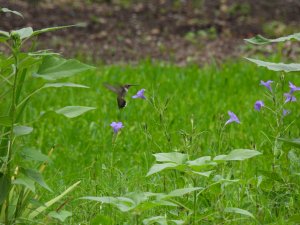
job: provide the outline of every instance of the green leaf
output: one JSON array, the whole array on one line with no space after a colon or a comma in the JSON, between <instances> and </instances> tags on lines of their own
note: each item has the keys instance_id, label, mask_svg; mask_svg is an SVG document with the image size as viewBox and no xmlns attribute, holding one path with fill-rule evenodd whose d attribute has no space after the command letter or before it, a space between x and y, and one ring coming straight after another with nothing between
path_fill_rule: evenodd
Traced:
<instances>
[{"instance_id":1,"label":"green leaf","mask_svg":"<svg viewBox=\"0 0 300 225\"><path fill-rule=\"evenodd\" d=\"M47 215L49 216L56 219L61 220L59 221L64 222L68 217L72 216L72 213L68 211L64 210L58 212L56 211L52 211Z\"/></svg>"},{"instance_id":2,"label":"green leaf","mask_svg":"<svg viewBox=\"0 0 300 225\"><path fill-rule=\"evenodd\" d=\"M9 33L5 31L0 30L0 42L4 42L8 40L10 37Z\"/></svg>"},{"instance_id":3,"label":"green leaf","mask_svg":"<svg viewBox=\"0 0 300 225\"><path fill-rule=\"evenodd\" d=\"M258 155L259 155L263 154L255 150L243 149L236 149L232 151L227 155L222 158L221 159L221 160L230 161L240 161L254 157ZM216 159L217 158L213 159L216 160Z\"/></svg>"},{"instance_id":4,"label":"green leaf","mask_svg":"<svg viewBox=\"0 0 300 225\"><path fill-rule=\"evenodd\" d=\"M1 126L5 126L6 127L11 126L11 118L8 116L1 116L0 119L0 124Z\"/></svg>"},{"instance_id":5,"label":"green leaf","mask_svg":"<svg viewBox=\"0 0 300 225\"><path fill-rule=\"evenodd\" d=\"M21 17L24 18L22 14L20 12L11 10L7 8L2 8L1 7L0 12L8 13L12 13Z\"/></svg>"},{"instance_id":6,"label":"green leaf","mask_svg":"<svg viewBox=\"0 0 300 225\"><path fill-rule=\"evenodd\" d=\"M177 189L172 191L168 194L165 196L169 198L170 197L180 197L186 194L199 190L203 190L205 188L201 187L190 187L192 188L187 188Z\"/></svg>"},{"instance_id":7,"label":"green leaf","mask_svg":"<svg viewBox=\"0 0 300 225\"><path fill-rule=\"evenodd\" d=\"M279 140L290 145L295 147L300 148L300 138L294 139L279 138L277 139Z\"/></svg>"},{"instance_id":8,"label":"green leaf","mask_svg":"<svg viewBox=\"0 0 300 225\"><path fill-rule=\"evenodd\" d=\"M54 56L46 56L45 58L44 56L42 63L39 68L37 72L33 74L34 77L38 77L42 78L46 80L55 80L68 77L73 76L86 71L89 70L94 69L94 67L82 63L77 60L73 59L69 60Z\"/></svg>"},{"instance_id":9,"label":"green leaf","mask_svg":"<svg viewBox=\"0 0 300 225\"><path fill-rule=\"evenodd\" d=\"M59 30L73 27L83 27L86 25L83 23L80 23L72 25L61 26L46 28L39 30L34 31L32 35L33 36L48 32Z\"/></svg>"},{"instance_id":10,"label":"green leaf","mask_svg":"<svg viewBox=\"0 0 300 225\"><path fill-rule=\"evenodd\" d=\"M89 88L88 86L72 83L47 83L41 88L48 88L52 87L56 88L67 87L84 88Z\"/></svg>"},{"instance_id":11,"label":"green leaf","mask_svg":"<svg viewBox=\"0 0 300 225\"><path fill-rule=\"evenodd\" d=\"M211 174L212 173L215 171L213 170L209 171L200 172L194 171L190 171L194 174L196 174L202 176L209 177Z\"/></svg>"},{"instance_id":12,"label":"green leaf","mask_svg":"<svg viewBox=\"0 0 300 225\"><path fill-rule=\"evenodd\" d=\"M16 136L21 136L29 134L33 131L33 128L32 127L22 126L14 126L13 131Z\"/></svg>"},{"instance_id":13,"label":"green leaf","mask_svg":"<svg viewBox=\"0 0 300 225\"><path fill-rule=\"evenodd\" d=\"M66 107L59 109L55 111L56 113L61 114L69 118L74 118L83 114L88 111L96 109L95 107L78 106L66 106Z\"/></svg>"},{"instance_id":14,"label":"green leaf","mask_svg":"<svg viewBox=\"0 0 300 225\"><path fill-rule=\"evenodd\" d=\"M120 211L125 212L129 211L135 207L136 206L135 202L131 199L126 197L111 197L107 196L103 197L99 197L87 196L88 197L83 197L79 199L83 199L95 201L99 202L113 205L117 207Z\"/></svg>"},{"instance_id":15,"label":"green leaf","mask_svg":"<svg viewBox=\"0 0 300 225\"><path fill-rule=\"evenodd\" d=\"M12 184L18 185L22 185L29 189L30 190L34 193L35 193L35 186L34 181L25 176L21 176L23 175L20 176L16 179L12 181Z\"/></svg>"},{"instance_id":16,"label":"green leaf","mask_svg":"<svg viewBox=\"0 0 300 225\"><path fill-rule=\"evenodd\" d=\"M33 211L29 211L32 212L26 217L29 219L33 219L41 213L51 206L55 203L62 199L62 198L70 192L80 184L80 181L78 181L63 192L63 193L56 197L45 203L45 205L41 206ZM24 216L26 216L25 214Z\"/></svg>"},{"instance_id":17,"label":"green leaf","mask_svg":"<svg viewBox=\"0 0 300 225\"><path fill-rule=\"evenodd\" d=\"M245 58L246 59L258 65L259 66L265 67L269 69L270 70L274 71L278 71L293 72L300 71L300 64L294 63L287 64L281 63L275 63L258 60L257 59Z\"/></svg>"},{"instance_id":18,"label":"green leaf","mask_svg":"<svg viewBox=\"0 0 300 225\"><path fill-rule=\"evenodd\" d=\"M210 167L212 166L216 166L217 164L216 162L212 161L211 160L211 156L204 156L199 158L198 158L192 161L187 161L186 164L191 167L194 168L201 169L199 168L204 168L210 166Z\"/></svg>"},{"instance_id":19,"label":"green leaf","mask_svg":"<svg viewBox=\"0 0 300 225\"><path fill-rule=\"evenodd\" d=\"M228 207L229 208L225 208L224 211L225 212L230 213L234 213L244 215L252 218L255 219L254 215L248 211L243 209L238 208Z\"/></svg>"},{"instance_id":20,"label":"green leaf","mask_svg":"<svg viewBox=\"0 0 300 225\"><path fill-rule=\"evenodd\" d=\"M186 162L187 158L187 154L185 154L177 152L172 152L170 153L161 153L153 154L155 157L157 162L170 162L178 164L182 164Z\"/></svg>"},{"instance_id":21,"label":"green leaf","mask_svg":"<svg viewBox=\"0 0 300 225\"><path fill-rule=\"evenodd\" d=\"M6 174L0 173L0 191L1 189L0 194L0 205L4 202L6 198L9 193L10 181L10 176L9 178Z\"/></svg>"},{"instance_id":22,"label":"green leaf","mask_svg":"<svg viewBox=\"0 0 300 225\"><path fill-rule=\"evenodd\" d=\"M51 162L50 158L46 155L42 154L39 150L32 148L27 148L23 149L20 153L21 157L22 156L24 160L30 160L44 162Z\"/></svg>"},{"instance_id":23,"label":"green leaf","mask_svg":"<svg viewBox=\"0 0 300 225\"><path fill-rule=\"evenodd\" d=\"M22 173L28 177L29 178L36 182L46 189L52 192L52 190L50 188L45 182L40 172L32 169L29 169L21 168L20 171Z\"/></svg>"},{"instance_id":24,"label":"green leaf","mask_svg":"<svg viewBox=\"0 0 300 225\"><path fill-rule=\"evenodd\" d=\"M164 225L168 225L167 220L165 217L161 216L156 216L154 217L148 218L143 220L143 224L147 225L156 224Z\"/></svg>"},{"instance_id":25,"label":"green leaf","mask_svg":"<svg viewBox=\"0 0 300 225\"><path fill-rule=\"evenodd\" d=\"M166 169L173 168L178 166L178 164L172 163L166 163L162 164L154 164L150 169L146 176L149 176L153 174L157 173Z\"/></svg>"},{"instance_id":26,"label":"green leaf","mask_svg":"<svg viewBox=\"0 0 300 225\"><path fill-rule=\"evenodd\" d=\"M264 37L260 35L258 35L249 39L244 39L245 41L250 43L253 44L261 45L266 44L274 43L283 42L294 39L300 41L300 33L297 33L293 34L286 36L274 39L269 39Z\"/></svg>"},{"instance_id":27,"label":"green leaf","mask_svg":"<svg viewBox=\"0 0 300 225\"><path fill-rule=\"evenodd\" d=\"M22 40L28 38L33 34L33 29L30 27L25 27L27 28L22 28L18 30L15 30L11 32L11 36L15 35L16 33L20 38Z\"/></svg>"}]
</instances>

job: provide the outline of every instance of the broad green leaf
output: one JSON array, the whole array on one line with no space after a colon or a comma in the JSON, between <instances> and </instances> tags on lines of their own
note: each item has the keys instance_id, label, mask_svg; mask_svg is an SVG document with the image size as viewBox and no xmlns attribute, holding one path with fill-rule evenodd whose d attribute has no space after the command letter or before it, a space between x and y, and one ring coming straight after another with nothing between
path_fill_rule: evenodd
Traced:
<instances>
[{"instance_id":1,"label":"broad green leaf","mask_svg":"<svg viewBox=\"0 0 300 225\"><path fill-rule=\"evenodd\" d=\"M168 220L171 222L176 224L177 225L181 225L185 224L185 221L181 220Z\"/></svg>"},{"instance_id":2,"label":"broad green leaf","mask_svg":"<svg viewBox=\"0 0 300 225\"><path fill-rule=\"evenodd\" d=\"M248 211L243 209L238 208L228 207L229 208L225 208L224 211L225 212L230 213L234 213L244 215L252 218L255 219L254 215Z\"/></svg>"},{"instance_id":3,"label":"broad green leaf","mask_svg":"<svg viewBox=\"0 0 300 225\"><path fill-rule=\"evenodd\" d=\"M129 211L135 207L136 205L134 201L132 199L124 197L109 197L111 196L100 197L86 196L88 197L83 197L79 199L83 199L95 201L99 202L113 205L117 207L120 211L125 212Z\"/></svg>"},{"instance_id":4,"label":"broad green leaf","mask_svg":"<svg viewBox=\"0 0 300 225\"><path fill-rule=\"evenodd\" d=\"M300 138L294 139L279 138L277 139L283 142L298 148L300 148Z\"/></svg>"},{"instance_id":5,"label":"broad green leaf","mask_svg":"<svg viewBox=\"0 0 300 225\"><path fill-rule=\"evenodd\" d=\"M168 194L165 196L169 198L170 197L180 197L186 194L199 190L203 190L205 188L201 187L194 187L190 188L186 188L178 189L172 191Z\"/></svg>"},{"instance_id":6,"label":"broad green leaf","mask_svg":"<svg viewBox=\"0 0 300 225\"><path fill-rule=\"evenodd\" d=\"M45 205L39 207L33 211L31 211L31 213L27 216L28 215L24 215L28 217L25 218L32 219L33 219L41 213L51 206L55 203L59 201L66 195L70 192L80 184L80 181L78 181L63 192L63 193L56 197L45 203Z\"/></svg>"},{"instance_id":7,"label":"broad green leaf","mask_svg":"<svg viewBox=\"0 0 300 225\"><path fill-rule=\"evenodd\" d=\"M46 155L42 154L39 150L32 148L24 148L20 153L20 154L23 158L25 160L30 160L44 162L51 162L50 158Z\"/></svg>"},{"instance_id":8,"label":"broad green leaf","mask_svg":"<svg viewBox=\"0 0 300 225\"><path fill-rule=\"evenodd\" d=\"M2 8L1 7L0 12L8 13L12 13L21 17L24 18L22 14L20 12L8 9L9 8Z\"/></svg>"},{"instance_id":9,"label":"broad green leaf","mask_svg":"<svg viewBox=\"0 0 300 225\"><path fill-rule=\"evenodd\" d=\"M52 87L56 88L67 87L84 88L89 88L88 86L72 83L47 83L42 87L44 88L48 88Z\"/></svg>"},{"instance_id":10,"label":"broad green leaf","mask_svg":"<svg viewBox=\"0 0 300 225\"><path fill-rule=\"evenodd\" d=\"M155 157L157 162L170 162L174 163L181 164L185 163L187 159L187 154L185 154L177 152L172 152L170 153L161 153L153 154Z\"/></svg>"},{"instance_id":11,"label":"broad green leaf","mask_svg":"<svg viewBox=\"0 0 300 225\"><path fill-rule=\"evenodd\" d=\"M196 174L202 176L209 177L210 176L213 171L214 173L214 170L209 171L200 172L194 171L190 171L194 174Z\"/></svg>"},{"instance_id":12,"label":"broad green leaf","mask_svg":"<svg viewBox=\"0 0 300 225\"><path fill-rule=\"evenodd\" d=\"M232 151L221 160L230 161L240 161L254 157L258 155L259 155L263 154L255 150L243 149L236 149Z\"/></svg>"},{"instance_id":13,"label":"broad green leaf","mask_svg":"<svg viewBox=\"0 0 300 225\"><path fill-rule=\"evenodd\" d=\"M64 222L68 217L72 216L72 213L68 211L64 210L58 212L57 211L53 211L48 214L48 216L53 217L51 218L55 218L61 221L62 222Z\"/></svg>"},{"instance_id":14,"label":"broad green leaf","mask_svg":"<svg viewBox=\"0 0 300 225\"><path fill-rule=\"evenodd\" d=\"M85 27L85 24L83 23L80 23L72 25L61 26L46 28L39 30L34 31L32 35L33 36L48 32L64 29L74 27Z\"/></svg>"},{"instance_id":15,"label":"broad green leaf","mask_svg":"<svg viewBox=\"0 0 300 225\"><path fill-rule=\"evenodd\" d=\"M153 174L157 173L166 169L173 168L177 166L178 166L178 164L172 163L164 163L162 164L154 164L150 169L146 176L149 176Z\"/></svg>"},{"instance_id":16,"label":"broad green leaf","mask_svg":"<svg viewBox=\"0 0 300 225\"><path fill-rule=\"evenodd\" d=\"M216 162L212 161L211 160L211 156L204 156L202 157L201 157L191 161L187 161L186 164L191 167L194 168L204 168L210 166L216 166L217 164Z\"/></svg>"},{"instance_id":17,"label":"broad green leaf","mask_svg":"<svg viewBox=\"0 0 300 225\"><path fill-rule=\"evenodd\" d=\"M244 39L245 41L250 43L253 44L261 45L265 44L274 43L283 42L294 39L300 41L300 33L296 33L287 36L281 37L274 39L269 39L264 37L260 35L258 35L249 39Z\"/></svg>"},{"instance_id":18,"label":"broad green leaf","mask_svg":"<svg viewBox=\"0 0 300 225\"><path fill-rule=\"evenodd\" d=\"M259 66L265 67L269 69L270 70L274 71L278 71L293 72L300 71L300 64L296 63L285 64L283 63L276 63L263 61L255 59L247 58L246 59L258 65Z\"/></svg>"},{"instance_id":19,"label":"broad green leaf","mask_svg":"<svg viewBox=\"0 0 300 225\"><path fill-rule=\"evenodd\" d=\"M8 32L0 30L0 42L4 42L8 40L9 38L10 40L10 36Z\"/></svg>"},{"instance_id":20,"label":"broad green leaf","mask_svg":"<svg viewBox=\"0 0 300 225\"><path fill-rule=\"evenodd\" d=\"M29 189L30 190L34 193L35 193L35 188L34 181L25 176L21 176L23 175L19 176L18 177L18 178L12 181L12 184L18 185L22 185Z\"/></svg>"},{"instance_id":21,"label":"broad green leaf","mask_svg":"<svg viewBox=\"0 0 300 225\"><path fill-rule=\"evenodd\" d=\"M154 217L148 218L143 220L143 224L147 225L156 224L164 225L168 225L167 220L165 217L161 216L156 216Z\"/></svg>"},{"instance_id":22,"label":"broad green leaf","mask_svg":"<svg viewBox=\"0 0 300 225\"><path fill-rule=\"evenodd\" d=\"M4 202L9 192L10 182L10 176L9 178L6 174L0 173L0 191L1 189L0 194L0 205Z\"/></svg>"},{"instance_id":23,"label":"broad green leaf","mask_svg":"<svg viewBox=\"0 0 300 225\"><path fill-rule=\"evenodd\" d=\"M0 116L0 126L6 126L4 127L11 126L11 118L8 116Z\"/></svg>"},{"instance_id":24,"label":"broad green leaf","mask_svg":"<svg viewBox=\"0 0 300 225\"><path fill-rule=\"evenodd\" d=\"M33 128L32 127L22 126L14 126L13 131L16 136L21 136L29 134L33 131Z\"/></svg>"},{"instance_id":25,"label":"broad green leaf","mask_svg":"<svg viewBox=\"0 0 300 225\"><path fill-rule=\"evenodd\" d=\"M32 169L29 169L21 168L20 171L22 173L28 177L29 178L36 182L46 189L52 192L52 190L50 188L45 182L40 172Z\"/></svg>"},{"instance_id":26,"label":"broad green leaf","mask_svg":"<svg viewBox=\"0 0 300 225\"><path fill-rule=\"evenodd\" d=\"M66 107L59 109L55 111L56 113L61 114L69 118L74 118L83 114L88 111L96 109L95 107L78 106L66 106Z\"/></svg>"},{"instance_id":27,"label":"broad green leaf","mask_svg":"<svg viewBox=\"0 0 300 225\"><path fill-rule=\"evenodd\" d=\"M73 76L86 71L89 70L94 69L94 67L88 65L80 62L78 60L72 59L69 60L54 56L47 56L43 58L42 63L39 68L37 72L32 74L34 77L38 77L42 78L46 80L55 80L68 77Z\"/></svg>"},{"instance_id":28,"label":"broad green leaf","mask_svg":"<svg viewBox=\"0 0 300 225\"><path fill-rule=\"evenodd\" d=\"M30 27L25 27L27 28L22 28L18 30L15 30L11 32L11 36L15 35L16 33L20 38L22 40L26 38L29 38L33 33L33 29Z\"/></svg>"}]
</instances>

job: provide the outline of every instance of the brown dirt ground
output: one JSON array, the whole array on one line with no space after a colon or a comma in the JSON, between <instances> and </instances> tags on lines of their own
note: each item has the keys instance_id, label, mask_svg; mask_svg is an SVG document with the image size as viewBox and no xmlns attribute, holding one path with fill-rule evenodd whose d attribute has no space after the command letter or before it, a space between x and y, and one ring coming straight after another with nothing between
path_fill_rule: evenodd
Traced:
<instances>
[{"instance_id":1,"label":"brown dirt ground","mask_svg":"<svg viewBox=\"0 0 300 225\"><path fill-rule=\"evenodd\" d=\"M38 5L29 0L25 1L17 0L0 0L0 6L19 11L24 14L24 20L12 14L1 14L0 30L10 30L30 26L36 29L52 26L72 24L83 22L87 25L83 28L72 28L62 31L42 35L37 43L37 48L45 48L57 51L68 57L86 57L93 61L107 63L136 62L148 58L169 61L182 65L188 62L194 62L200 64L206 63L212 60L219 61L231 57L241 56L243 39L259 33L263 34L269 29L268 35L275 35L288 32L291 27L299 28L300 16L300 0L211 0L195 1L182 0L178 1L164 0L153 0L137 1L133 4L125 5L110 2L100 3L90 3L86 0L79 1L61 0L52 1L48 0L40 0ZM273 21L275 25L264 29L264 25Z\"/></svg>"}]
</instances>

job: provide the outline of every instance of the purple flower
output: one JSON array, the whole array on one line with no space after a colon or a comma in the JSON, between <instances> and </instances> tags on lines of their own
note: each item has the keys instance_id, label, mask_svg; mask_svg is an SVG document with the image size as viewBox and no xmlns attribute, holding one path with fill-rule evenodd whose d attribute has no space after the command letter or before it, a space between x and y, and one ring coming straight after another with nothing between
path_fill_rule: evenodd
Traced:
<instances>
[{"instance_id":1,"label":"purple flower","mask_svg":"<svg viewBox=\"0 0 300 225\"><path fill-rule=\"evenodd\" d=\"M296 97L293 95L289 93L284 93L284 95L286 98L285 103L290 102L295 102L296 101Z\"/></svg>"},{"instance_id":2,"label":"purple flower","mask_svg":"<svg viewBox=\"0 0 300 225\"><path fill-rule=\"evenodd\" d=\"M286 115L290 114L290 110L283 109L283 116L288 116Z\"/></svg>"},{"instance_id":3,"label":"purple flower","mask_svg":"<svg viewBox=\"0 0 300 225\"><path fill-rule=\"evenodd\" d=\"M136 95L132 96L132 98L137 98L146 99L146 97L144 95L145 89L142 89L138 91Z\"/></svg>"},{"instance_id":4,"label":"purple flower","mask_svg":"<svg viewBox=\"0 0 300 225\"><path fill-rule=\"evenodd\" d=\"M265 106L264 105L263 101L259 100L255 102L254 107L255 110L260 111L261 108Z\"/></svg>"},{"instance_id":5,"label":"purple flower","mask_svg":"<svg viewBox=\"0 0 300 225\"><path fill-rule=\"evenodd\" d=\"M122 123L123 122L113 122L109 125L112 127L115 134L118 133L119 130L124 127Z\"/></svg>"},{"instance_id":6,"label":"purple flower","mask_svg":"<svg viewBox=\"0 0 300 225\"><path fill-rule=\"evenodd\" d=\"M230 115L230 119L226 121L225 125L226 125L233 122L240 123L240 122L238 118L233 112L229 111L228 112L229 117Z\"/></svg>"},{"instance_id":7,"label":"purple flower","mask_svg":"<svg viewBox=\"0 0 300 225\"><path fill-rule=\"evenodd\" d=\"M291 94L296 91L299 91L300 89L300 87L295 86L293 83L289 82L290 91L290 95Z\"/></svg>"},{"instance_id":8,"label":"purple flower","mask_svg":"<svg viewBox=\"0 0 300 225\"><path fill-rule=\"evenodd\" d=\"M261 80L260 83L260 85L262 85L266 87L267 88L272 92L271 83L274 81L270 80L269 80L265 82Z\"/></svg>"}]
</instances>

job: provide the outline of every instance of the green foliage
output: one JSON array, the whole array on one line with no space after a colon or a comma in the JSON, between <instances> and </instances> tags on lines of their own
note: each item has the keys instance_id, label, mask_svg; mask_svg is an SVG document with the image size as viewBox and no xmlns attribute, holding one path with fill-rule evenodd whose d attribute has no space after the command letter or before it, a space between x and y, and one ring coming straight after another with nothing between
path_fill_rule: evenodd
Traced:
<instances>
[{"instance_id":1,"label":"green foliage","mask_svg":"<svg viewBox=\"0 0 300 225\"><path fill-rule=\"evenodd\" d=\"M56 80L73 76L92 69L92 67L75 60L69 60L59 57L58 54L46 51L30 52L22 52L22 45L31 38L46 32L72 27L78 25L72 25L44 29L35 31L30 27L23 28L9 32L4 31L0 31L0 42L11 50L11 55L0 57L0 83L1 87L0 120L1 129L0 142L0 155L1 159L0 176L0 223L7 224L23 223L34 219L42 213L74 189L81 182L79 181L72 185L59 195L51 199L41 206L31 203L37 201L39 197L35 184L38 184L48 191L53 192L42 176L45 167L45 163L51 162L48 156L44 155L38 149L24 147L21 138L34 132L34 128L26 124L37 123L39 118L29 121L24 117L24 113L28 107L32 97L44 89L49 88L60 88L64 87L81 88L88 88L87 86L73 83L45 83L42 81L37 81L37 76L49 80ZM67 106L54 112L61 114L69 118L73 118L79 116L88 111L95 109L94 107L78 106ZM72 214L66 211L56 211L48 214L48 216L63 221ZM1 7L0 12L11 13L23 17L19 12L14 11ZM37 85L28 95L27 86L31 83L36 83ZM35 168L40 165L40 170Z\"/></svg>"}]
</instances>

